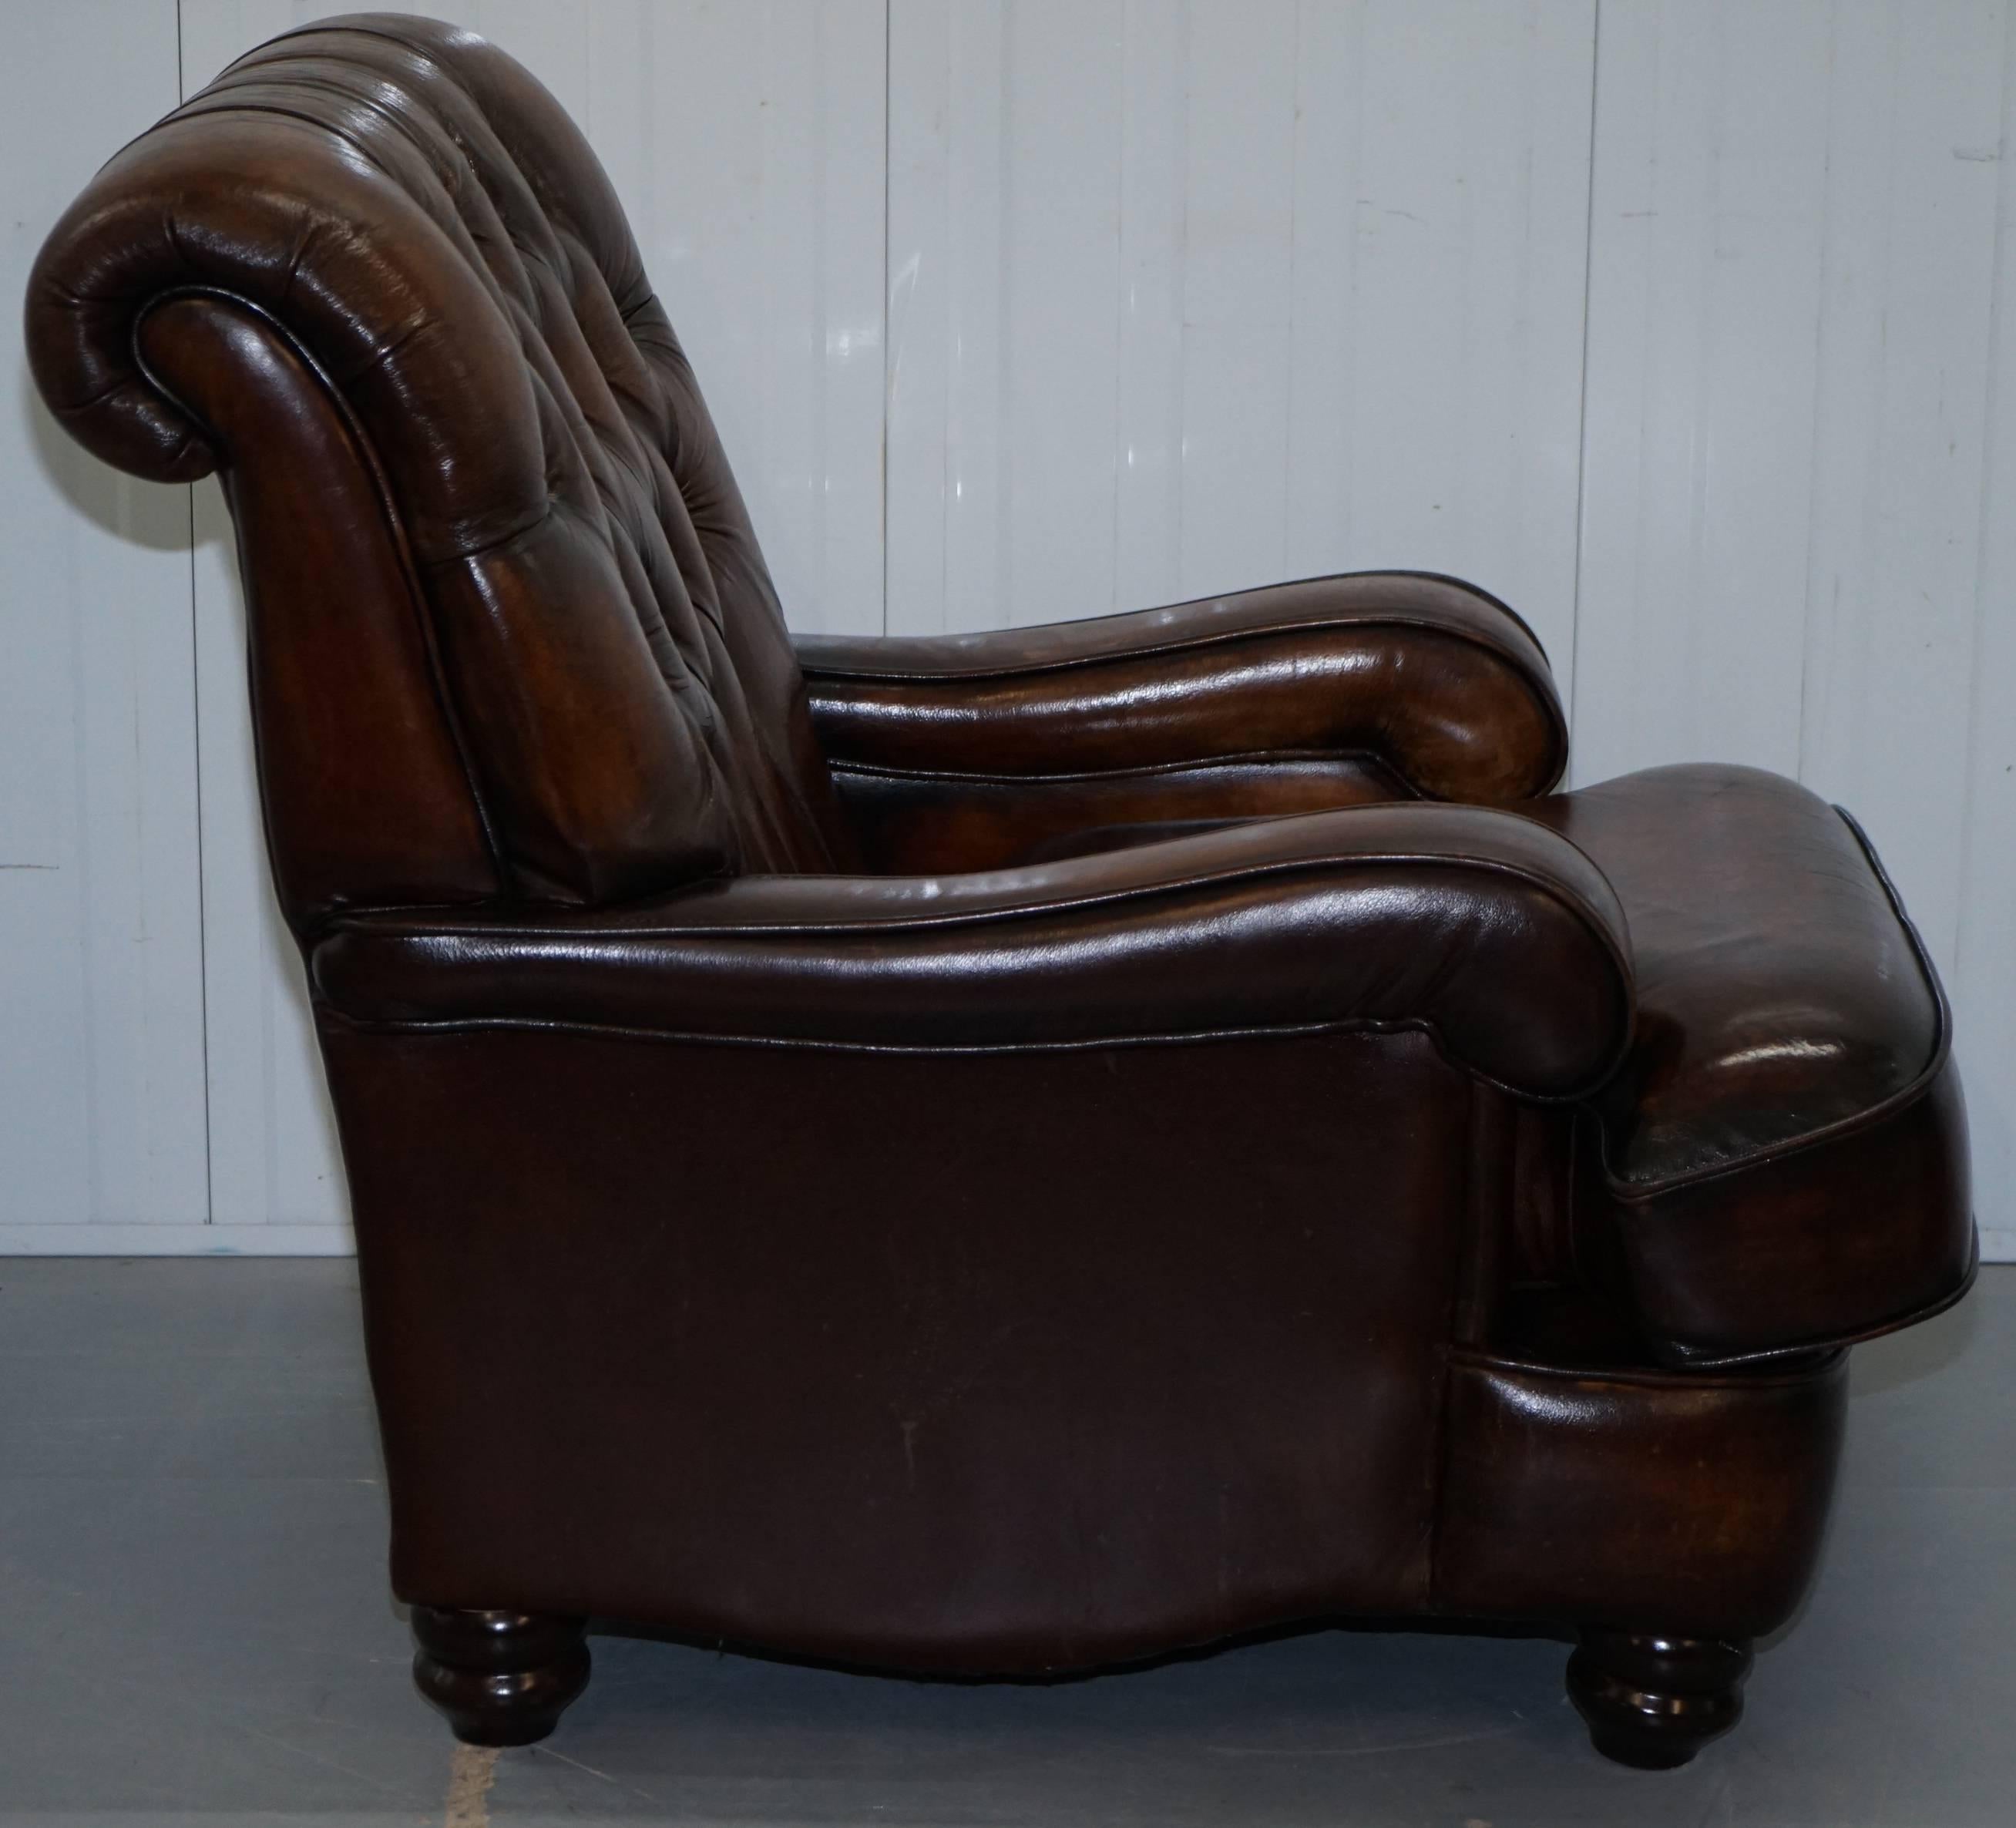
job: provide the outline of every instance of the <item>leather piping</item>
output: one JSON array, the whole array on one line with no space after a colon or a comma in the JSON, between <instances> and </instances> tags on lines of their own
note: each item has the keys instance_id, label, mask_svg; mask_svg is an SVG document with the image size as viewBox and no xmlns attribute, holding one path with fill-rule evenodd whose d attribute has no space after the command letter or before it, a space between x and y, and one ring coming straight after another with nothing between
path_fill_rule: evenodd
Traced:
<instances>
[{"instance_id":1,"label":"leather piping","mask_svg":"<svg viewBox=\"0 0 2016 1828\"><path fill-rule=\"evenodd\" d=\"M1530 683L1534 675L1514 653L1478 635L1399 612L1384 611L1359 616L1327 617L1254 628L1220 631L1143 643L1129 648L1006 664L935 668L841 667L808 658L801 664L807 679L909 684L952 681L966 683L1041 676L1117 665L1175 653L1287 639L1308 634L1394 628L1409 629L1470 646L1501 660ZM1549 718L1558 737L1560 721Z\"/></svg>"},{"instance_id":2,"label":"leather piping","mask_svg":"<svg viewBox=\"0 0 2016 1828\"><path fill-rule=\"evenodd\" d=\"M1126 1031L1065 1040L976 1043L866 1042L806 1037L702 1032L543 1018L461 1017L434 1020L400 1020L351 1017L318 991L312 999L319 1018L353 1034L423 1037L496 1032L571 1034L640 1043L747 1048L873 1056L970 1057L1084 1053L1103 1049L1190 1045L1248 1040L1293 1039L1325 1036L1422 1035L1450 1067L1507 1096L1534 1105L1560 1106L1587 1096L1586 1090L1555 1095L1537 1094L1507 1085L1454 1053L1436 1026L1425 1020L1349 1017L1326 1021L1251 1025L1161 1032Z\"/></svg>"},{"instance_id":3,"label":"leather piping","mask_svg":"<svg viewBox=\"0 0 2016 1828\"><path fill-rule=\"evenodd\" d=\"M1300 761L1352 763L1384 775L1400 793L1427 797L1418 787L1400 775L1391 760L1370 750L1306 748L1253 750L1148 764L1128 764L1103 769L1013 773L949 768L909 768L874 762L840 759L830 764L834 775L921 783L944 782L967 785L1019 786L1109 782ZM1293 814L1258 816L1237 822L1258 823L1266 816L1298 816Z\"/></svg>"},{"instance_id":4,"label":"leather piping","mask_svg":"<svg viewBox=\"0 0 2016 1828\"><path fill-rule=\"evenodd\" d=\"M1816 1346L1778 1349L1773 1355L1782 1357L1794 1351L1803 1354L1805 1362L1773 1372L1717 1376L1712 1371L1666 1370L1657 1367L1566 1366L1460 1347L1448 1348L1450 1362L1466 1368L1589 1385L1612 1385L1689 1391L1717 1387L1749 1391L1762 1387L1803 1386L1835 1376L1851 1340L1843 1340Z\"/></svg>"},{"instance_id":5,"label":"leather piping","mask_svg":"<svg viewBox=\"0 0 2016 1828\"><path fill-rule=\"evenodd\" d=\"M1005 678L1042 675L1118 663L1165 653L1289 636L1303 632L1382 627L1409 628L1447 636L1501 657L1531 682L1535 675L1517 650L1480 634L1399 611L1378 610L1357 615L1336 615L1256 628L1219 631L1144 642L1132 647L1011 664L984 664L930 668L837 665L810 660L802 664L806 678L898 682ZM1546 660L1545 650L1527 625L1508 606L1456 579L1432 573L1381 571L1319 574L1282 581L1276 588L1378 575L1431 580L1449 585L1495 607L1511 619ZM1070 621L1031 625L1002 632L1030 633L1041 628L1075 628L1078 624ZM1195 601L1222 602L1247 592L1234 592Z\"/></svg>"}]
</instances>

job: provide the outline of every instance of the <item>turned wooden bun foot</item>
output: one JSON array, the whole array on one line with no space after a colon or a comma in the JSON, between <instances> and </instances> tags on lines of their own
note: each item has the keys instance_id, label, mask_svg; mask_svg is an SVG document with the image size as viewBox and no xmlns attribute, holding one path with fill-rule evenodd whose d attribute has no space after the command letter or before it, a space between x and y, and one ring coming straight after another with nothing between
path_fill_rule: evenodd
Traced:
<instances>
[{"instance_id":1,"label":"turned wooden bun foot","mask_svg":"<svg viewBox=\"0 0 2016 1828\"><path fill-rule=\"evenodd\" d=\"M1701 1747L1735 1726L1743 1713L1742 1684L1752 1664L1749 1641L1703 1639L1587 1628L1567 1666L1568 1693L1586 1723L1596 1750L1614 1761L1642 1769L1669 1769L1687 1763Z\"/></svg>"},{"instance_id":2,"label":"turned wooden bun foot","mask_svg":"<svg viewBox=\"0 0 2016 1828\"><path fill-rule=\"evenodd\" d=\"M412 1670L419 1693L447 1718L458 1740L484 1747L523 1746L550 1734L562 1712L584 1691L591 1671L583 1619L499 1610L459 1610L415 1606L411 1618L417 1647Z\"/></svg>"}]
</instances>

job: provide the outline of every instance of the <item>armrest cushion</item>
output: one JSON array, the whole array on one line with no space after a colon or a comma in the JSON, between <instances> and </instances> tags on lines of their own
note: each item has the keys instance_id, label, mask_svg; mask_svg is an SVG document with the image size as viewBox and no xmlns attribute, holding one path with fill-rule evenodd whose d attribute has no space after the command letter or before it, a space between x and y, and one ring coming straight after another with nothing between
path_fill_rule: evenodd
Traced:
<instances>
[{"instance_id":1,"label":"armrest cushion","mask_svg":"<svg viewBox=\"0 0 2016 1828\"><path fill-rule=\"evenodd\" d=\"M1399 804L1267 821L1125 851L990 874L939 878L777 876L724 880L651 903L590 913L383 913L338 922L311 955L317 995L339 1015L372 1024L564 1024L733 1041L964 1050L1042 1048L1340 1025L1420 1027L1470 1070L1532 1098L1577 1096L1607 1078L1629 1038L1633 998L1624 918L1602 875L1571 844L1530 820L1476 808Z\"/></svg>"},{"instance_id":2,"label":"armrest cushion","mask_svg":"<svg viewBox=\"0 0 2016 1828\"><path fill-rule=\"evenodd\" d=\"M1496 599L1451 578L1412 573L1371 573L1309 580L1125 615L949 638L808 636L797 642L816 729L834 768L984 776L1078 774L1258 755L1368 754L1424 797L1496 804L1546 792L1561 776L1568 751L1565 721L1543 651L1525 625Z\"/></svg>"}]
</instances>

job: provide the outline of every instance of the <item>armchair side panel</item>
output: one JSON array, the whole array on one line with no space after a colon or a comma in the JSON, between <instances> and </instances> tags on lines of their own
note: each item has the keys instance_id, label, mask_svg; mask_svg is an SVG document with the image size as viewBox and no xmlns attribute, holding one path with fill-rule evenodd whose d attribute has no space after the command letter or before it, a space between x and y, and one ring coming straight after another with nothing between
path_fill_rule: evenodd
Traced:
<instances>
[{"instance_id":1,"label":"armchair side panel","mask_svg":"<svg viewBox=\"0 0 2016 1828\"><path fill-rule=\"evenodd\" d=\"M325 1017L324 1042L346 1150L394 1513L394 1589L413 1603L628 1617L693 1635L909 1670L1031 1674L1125 1660L1312 1615L1418 1611L1426 1601L1446 1340L1465 1209L1470 1085L1419 1033L1358 1034L970 1054L682 1042L543 1028L374 1032Z\"/></svg>"}]
</instances>

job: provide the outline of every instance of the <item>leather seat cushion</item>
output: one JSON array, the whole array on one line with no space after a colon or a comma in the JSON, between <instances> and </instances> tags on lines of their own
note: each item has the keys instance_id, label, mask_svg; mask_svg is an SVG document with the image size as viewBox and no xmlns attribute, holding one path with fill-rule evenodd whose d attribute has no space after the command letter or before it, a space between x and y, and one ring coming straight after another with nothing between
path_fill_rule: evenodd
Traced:
<instances>
[{"instance_id":1,"label":"leather seat cushion","mask_svg":"<svg viewBox=\"0 0 2016 1828\"><path fill-rule=\"evenodd\" d=\"M1637 991L1636 1035L1624 1068L1597 1099L1588 1132L1619 1265L1654 1346L1675 1359L1722 1362L1863 1336L1904 1323L1964 1288L1973 1261L1964 1135L1944 1002L1931 966L1863 837L1845 815L1791 780L1751 768L1690 765L1654 769L1533 803L1525 810L1582 848L1615 887L1629 927Z\"/></svg>"}]
</instances>

